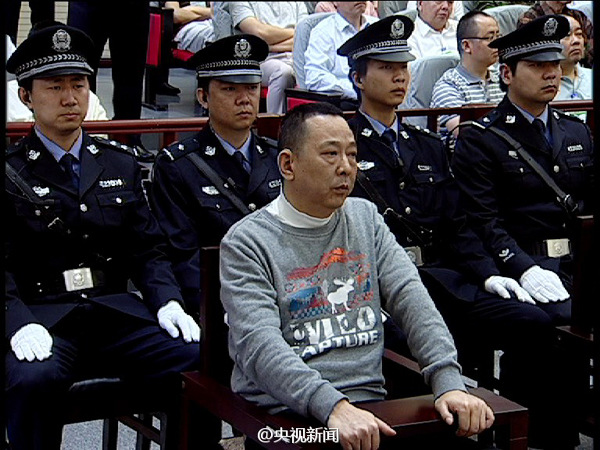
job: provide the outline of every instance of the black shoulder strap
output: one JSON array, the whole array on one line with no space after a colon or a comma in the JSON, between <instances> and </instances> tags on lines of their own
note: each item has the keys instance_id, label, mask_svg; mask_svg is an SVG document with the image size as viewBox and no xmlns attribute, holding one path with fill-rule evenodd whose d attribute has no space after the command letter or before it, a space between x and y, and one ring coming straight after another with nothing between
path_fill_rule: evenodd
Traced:
<instances>
[{"instance_id":1,"label":"black shoulder strap","mask_svg":"<svg viewBox=\"0 0 600 450\"><path fill-rule=\"evenodd\" d=\"M570 194L565 193L548 174L544 169L522 146L522 145L508 134L494 126L489 126L485 128L505 140L529 165L542 179L547 185L556 194L558 202L566 211L569 215L574 216L577 214L578 208L577 202L572 198ZM483 126L476 122L468 121L460 125L474 125L480 127Z\"/></svg>"},{"instance_id":2,"label":"black shoulder strap","mask_svg":"<svg viewBox=\"0 0 600 450\"><path fill-rule=\"evenodd\" d=\"M243 215L247 215L251 213L250 209L245 205L243 201L230 190L227 186L227 181L223 180L221 176L205 161L194 152L186 153L186 157L197 167L200 172L206 176L219 192L227 198Z\"/></svg>"},{"instance_id":3,"label":"black shoulder strap","mask_svg":"<svg viewBox=\"0 0 600 450\"><path fill-rule=\"evenodd\" d=\"M47 200L42 199L35 193L33 189L17 172L9 162L5 162L6 175L21 192L29 202L40 207L39 210L41 215L47 223L49 229L63 233L69 234L70 230L62 220L60 217L50 213L47 207L53 204L54 200L51 199Z\"/></svg>"},{"instance_id":4,"label":"black shoulder strap","mask_svg":"<svg viewBox=\"0 0 600 450\"><path fill-rule=\"evenodd\" d=\"M410 239L418 245L425 246L431 241L431 230L430 230L408 221L391 207L389 205L372 184L370 180L365 173L358 169L357 176L357 181L361 187L365 190L386 221L389 216L401 227ZM416 227L418 230L414 231Z\"/></svg>"}]
</instances>

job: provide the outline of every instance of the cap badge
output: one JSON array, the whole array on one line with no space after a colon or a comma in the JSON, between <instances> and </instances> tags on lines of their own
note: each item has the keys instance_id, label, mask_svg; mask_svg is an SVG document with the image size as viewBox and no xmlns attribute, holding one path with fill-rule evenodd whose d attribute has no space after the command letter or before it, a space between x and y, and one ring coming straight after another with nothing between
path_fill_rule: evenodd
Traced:
<instances>
[{"instance_id":1,"label":"cap badge","mask_svg":"<svg viewBox=\"0 0 600 450\"><path fill-rule=\"evenodd\" d=\"M235 45L234 49L234 53L235 57L240 58L247 58L250 54L251 50L251 46L249 42L245 39L240 39Z\"/></svg>"},{"instance_id":2,"label":"cap badge","mask_svg":"<svg viewBox=\"0 0 600 450\"><path fill-rule=\"evenodd\" d=\"M67 51L71 49L71 37L65 30L61 29L56 31L52 38L53 45L52 47L55 51L59 52L63 52Z\"/></svg>"},{"instance_id":3,"label":"cap badge","mask_svg":"<svg viewBox=\"0 0 600 450\"><path fill-rule=\"evenodd\" d=\"M542 30L544 36L549 37L555 34L558 27L558 23L556 19L552 18L550 18L545 22L544 26L543 31Z\"/></svg>"},{"instance_id":4,"label":"cap badge","mask_svg":"<svg viewBox=\"0 0 600 450\"><path fill-rule=\"evenodd\" d=\"M392 24L391 26L390 35L392 38L398 39L402 37L404 33L404 24L400 19L396 19Z\"/></svg>"}]
</instances>

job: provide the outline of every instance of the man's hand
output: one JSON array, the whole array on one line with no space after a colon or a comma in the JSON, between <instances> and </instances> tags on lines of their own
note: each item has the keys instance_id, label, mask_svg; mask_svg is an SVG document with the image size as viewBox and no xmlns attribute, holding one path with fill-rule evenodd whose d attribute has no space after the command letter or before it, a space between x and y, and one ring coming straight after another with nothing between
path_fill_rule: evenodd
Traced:
<instances>
[{"instance_id":1,"label":"man's hand","mask_svg":"<svg viewBox=\"0 0 600 450\"><path fill-rule=\"evenodd\" d=\"M442 418L448 425L452 425L454 422L453 412L458 415L458 428L456 434L457 436L468 437L479 433L491 427L494 421L494 415L492 410L482 399L462 391L454 390L445 393L435 401L435 407Z\"/></svg>"},{"instance_id":2,"label":"man's hand","mask_svg":"<svg viewBox=\"0 0 600 450\"><path fill-rule=\"evenodd\" d=\"M340 400L335 406L329 417L327 424L328 428L337 428L341 445L344 450L378 450L380 443L380 431L386 435L391 436L397 434L391 427L368 411L355 407L346 400Z\"/></svg>"},{"instance_id":3,"label":"man's hand","mask_svg":"<svg viewBox=\"0 0 600 450\"><path fill-rule=\"evenodd\" d=\"M535 265L525 271L520 278L520 283L537 302L544 303L555 302L567 300L570 296L557 274L549 270L544 269L539 266Z\"/></svg>"},{"instance_id":4,"label":"man's hand","mask_svg":"<svg viewBox=\"0 0 600 450\"><path fill-rule=\"evenodd\" d=\"M495 275L485 279L484 286L485 290L490 293L496 294L505 299L510 299L510 292L514 293L517 298L520 302L529 303L535 305L535 302L527 291L522 287L519 284L515 279Z\"/></svg>"},{"instance_id":5,"label":"man's hand","mask_svg":"<svg viewBox=\"0 0 600 450\"><path fill-rule=\"evenodd\" d=\"M199 342L200 338L200 329L198 325L191 316L185 313L179 302L172 300L160 308L157 314L159 325L169 333L174 338L178 338L180 329L183 336L184 341L189 342Z\"/></svg>"},{"instance_id":6,"label":"man's hand","mask_svg":"<svg viewBox=\"0 0 600 450\"><path fill-rule=\"evenodd\" d=\"M50 357L52 353L53 340L46 328L39 324L32 323L24 326L16 331L10 340L11 347L17 358L21 361L25 359L30 362L37 360L41 361Z\"/></svg>"}]
</instances>

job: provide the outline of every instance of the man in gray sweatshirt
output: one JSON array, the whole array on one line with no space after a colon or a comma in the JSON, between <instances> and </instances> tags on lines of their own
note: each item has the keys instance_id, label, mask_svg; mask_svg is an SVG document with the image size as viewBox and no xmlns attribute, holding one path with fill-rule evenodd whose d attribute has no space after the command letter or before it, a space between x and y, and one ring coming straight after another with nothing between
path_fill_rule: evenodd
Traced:
<instances>
[{"instance_id":1,"label":"man in gray sweatshirt","mask_svg":"<svg viewBox=\"0 0 600 450\"><path fill-rule=\"evenodd\" d=\"M383 399L386 394L382 372L383 340L382 309L390 314L406 333L409 346L435 396L435 407L448 424L454 423L453 413L458 414L458 436L471 436L489 427L493 421L493 412L482 400L467 393L461 377L453 340L406 253L397 243L373 204L358 198L347 198L353 188L357 171L355 139L340 110L328 104L314 103L296 107L286 115L282 124L278 164L284 180L282 194L270 204L240 221L231 228L221 243L221 297L230 322L229 350L234 363L231 388L246 398L275 412L289 409L306 416L312 416L331 428L337 428L343 448L378 449L381 433L391 436L396 433L387 424L353 403Z\"/></svg>"}]
</instances>

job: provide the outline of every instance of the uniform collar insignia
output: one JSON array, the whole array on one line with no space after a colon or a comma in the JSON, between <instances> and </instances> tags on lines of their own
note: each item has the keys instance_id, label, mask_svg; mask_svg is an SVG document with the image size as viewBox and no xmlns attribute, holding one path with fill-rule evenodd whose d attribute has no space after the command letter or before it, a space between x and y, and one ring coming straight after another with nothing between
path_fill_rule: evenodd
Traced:
<instances>
[{"instance_id":1,"label":"uniform collar insignia","mask_svg":"<svg viewBox=\"0 0 600 450\"><path fill-rule=\"evenodd\" d=\"M256 150L257 148L258 153L262 155L264 152L262 148L261 149L260 145L256 145Z\"/></svg>"},{"instance_id":2,"label":"uniform collar insignia","mask_svg":"<svg viewBox=\"0 0 600 450\"><path fill-rule=\"evenodd\" d=\"M517 152L513 150L509 150L508 152L508 156L514 158L514 159L518 159L518 155Z\"/></svg>"},{"instance_id":3,"label":"uniform collar insignia","mask_svg":"<svg viewBox=\"0 0 600 450\"><path fill-rule=\"evenodd\" d=\"M372 134L373 130L369 128L364 128L361 133L362 135L366 137L370 137Z\"/></svg>"},{"instance_id":4,"label":"uniform collar insignia","mask_svg":"<svg viewBox=\"0 0 600 450\"><path fill-rule=\"evenodd\" d=\"M40 197L43 197L49 194L50 193L50 189L48 187L34 186L32 188L35 193Z\"/></svg>"},{"instance_id":5,"label":"uniform collar insignia","mask_svg":"<svg viewBox=\"0 0 600 450\"><path fill-rule=\"evenodd\" d=\"M27 158L32 161L34 161L38 159L40 155L40 152L36 150L29 150L27 154Z\"/></svg>"},{"instance_id":6,"label":"uniform collar insignia","mask_svg":"<svg viewBox=\"0 0 600 450\"><path fill-rule=\"evenodd\" d=\"M409 137L408 133L404 130L402 130L401 132L400 130L400 135L406 140L410 139L409 138Z\"/></svg>"},{"instance_id":7,"label":"uniform collar insignia","mask_svg":"<svg viewBox=\"0 0 600 450\"><path fill-rule=\"evenodd\" d=\"M504 121L508 124L514 124L516 120L516 116L512 114L510 114L506 116L506 121Z\"/></svg>"},{"instance_id":8,"label":"uniform collar insignia","mask_svg":"<svg viewBox=\"0 0 600 450\"><path fill-rule=\"evenodd\" d=\"M482 119L484 123L488 123L490 122L490 118L486 116L487 117L485 117Z\"/></svg>"},{"instance_id":9,"label":"uniform collar insignia","mask_svg":"<svg viewBox=\"0 0 600 450\"><path fill-rule=\"evenodd\" d=\"M185 150L185 145L181 143L179 143L177 147L179 151L180 150L181 151Z\"/></svg>"},{"instance_id":10,"label":"uniform collar insignia","mask_svg":"<svg viewBox=\"0 0 600 450\"><path fill-rule=\"evenodd\" d=\"M553 114L554 118L558 120L560 116L559 115L557 111L553 111Z\"/></svg>"},{"instance_id":11,"label":"uniform collar insignia","mask_svg":"<svg viewBox=\"0 0 600 450\"><path fill-rule=\"evenodd\" d=\"M277 180L273 180L269 181L268 186L269 188L273 188L280 187L282 182L281 181L280 179L275 179Z\"/></svg>"},{"instance_id":12,"label":"uniform collar insignia","mask_svg":"<svg viewBox=\"0 0 600 450\"><path fill-rule=\"evenodd\" d=\"M97 154L99 150L98 149L94 144L91 144L87 146L88 151L93 155Z\"/></svg>"},{"instance_id":13,"label":"uniform collar insignia","mask_svg":"<svg viewBox=\"0 0 600 450\"><path fill-rule=\"evenodd\" d=\"M362 160L364 161L359 161L357 164L358 169L362 171L365 171L375 167L375 163L374 162L366 161Z\"/></svg>"},{"instance_id":14,"label":"uniform collar insignia","mask_svg":"<svg viewBox=\"0 0 600 450\"><path fill-rule=\"evenodd\" d=\"M205 149L205 154L208 156L214 156L216 153L216 148L212 146L207 146Z\"/></svg>"},{"instance_id":15,"label":"uniform collar insignia","mask_svg":"<svg viewBox=\"0 0 600 450\"><path fill-rule=\"evenodd\" d=\"M202 191L208 195L218 195L219 193L218 189L216 187L212 186L204 186L203 188L202 186Z\"/></svg>"}]
</instances>

